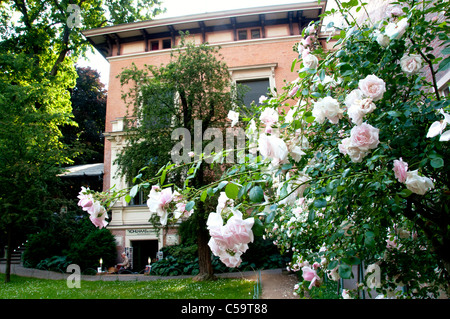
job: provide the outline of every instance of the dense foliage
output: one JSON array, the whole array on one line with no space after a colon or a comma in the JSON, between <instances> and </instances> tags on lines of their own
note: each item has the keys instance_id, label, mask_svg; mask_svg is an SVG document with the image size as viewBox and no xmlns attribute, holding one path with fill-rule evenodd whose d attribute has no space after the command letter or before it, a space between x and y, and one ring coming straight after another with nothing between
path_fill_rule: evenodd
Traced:
<instances>
[{"instance_id":1,"label":"dense foliage","mask_svg":"<svg viewBox=\"0 0 450 319\"><path fill-rule=\"evenodd\" d=\"M249 244L249 251L243 256L243 260L239 267L234 268L230 268L223 264L217 256L214 256L212 262L214 273L222 273L238 271L255 271L261 269L269 269L284 268L286 263L290 261L290 255L285 256L281 255L276 246L269 240L264 240L259 236L254 243ZM151 274L156 275L197 275L199 272L197 250L197 244L183 244L179 245L162 247L162 251L164 255L163 259L152 264Z\"/></svg>"},{"instance_id":2,"label":"dense foliage","mask_svg":"<svg viewBox=\"0 0 450 319\"><path fill-rule=\"evenodd\" d=\"M55 180L59 167L73 163L72 159L76 152L68 147L62 139L61 127L75 125L72 112L70 90L74 87L77 76L74 65L79 57L92 47L80 31L104 26L149 19L161 11L159 1L103 0L57 1L43 0L37 1L27 0L15 1L11 0L0 2L0 211L0 241L10 248L7 255L7 265L5 281L9 281L10 265L10 252L39 221L47 218L51 210L43 209L50 197L49 187Z\"/></svg>"},{"instance_id":3,"label":"dense foliage","mask_svg":"<svg viewBox=\"0 0 450 319\"><path fill-rule=\"evenodd\" d=\"M191 219L208 199L220 194L216 211L211 212L206 222L211 238L209 244L213 253L227 266L238 267L255 237L266 233L282 251L293 253L289 268L294 271L301 271L301 281L296 292L300 294L324 284L326 277L333 281L359 277L360 283L351 290L342 291L342 298L360 297L363 288L380 297L417 298L438 297L442 291L448 291L450 279L450 249L449 166L445 163L450 157L448 145L450 134L446 126L450 121L448 97L441 96L437 89L437 73L447 71L450 66L448 20L450 14L444 2L426 1L399 1L387 6L386 15L379 21L372 21L369 16L357 21L354 16L367 13L365 3L355 0L345 2L336 1L338 8L326 12L323 16L338 14L345 20L343 26L327 25L334 30L328 40L334 50L325 50L317 38L318 20L303 30L304 38L296 49L300 56L292 63L292 69L299 77L275 95L262 98L263 104L253 118L239 118L238 108L228 114L233 126L241 120L246 124L247 147L240 150L241 160L225 171L223 175L212 183L196 184L189 183L198 173L196 168L206 155L195 152L185 185L178 187L165 181L166 173L187 166L168 164L160 169L157 176L136 185L154 185L149 196L152 205L158 205L161 218L171 214L176 204L184 202ZM229 150L212 154L212 166L221 163Z\"/></svg>"},{"instance_id":4,"label":"dense foliage","mask_svg":"<svg viewBox=\"0 0 450 319\"><path fill-rule=\"evenodd\" d=\"M79 216L80 212L72 210L64 214L55 214L45 229L36 234L30 236L26 244L26 249L23 255L23 263L26 267L65 272L68 265L73 263L79 265L83 273L89 269L96 271L101 257L104 266L109 267L116 265L116 256L117 256L115 240L109 230L103 229L97 229L89 220L86 216Z\"/></svg>"}]
</instances>

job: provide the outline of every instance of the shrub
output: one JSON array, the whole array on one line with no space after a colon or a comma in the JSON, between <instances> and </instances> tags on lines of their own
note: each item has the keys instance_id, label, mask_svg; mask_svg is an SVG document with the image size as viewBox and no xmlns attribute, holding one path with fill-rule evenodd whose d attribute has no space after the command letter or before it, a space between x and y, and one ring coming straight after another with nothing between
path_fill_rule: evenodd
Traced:
<instances>
[{"instance_id":1,"label":"shrub","mask_svg":"<svg viewBox=\"0 0 450 319\"><path fill-rule=\"evenodd\" d=\"M47 229L40 232L29 237L23 257L25 267L53 270L59 271L71 263L77 264L84 270L90 268L96 269L99 264L99 259L102 258L104 265L114 265L116 260L116 246L114 236L106 229L98 229L91 223L87 217L77 218L72 215L68 215L51 222ZM62 221L65 217L66 221Z\"/></svg>"},{"instance_id":2,"label":"shrub","mask_svg":"<svg viewBox=\"0 0 450 319\"><path fill-rule=\"evenodd\" d=\"M67 259L67 256L52 256L54 257L47 258L39 262L35 268L39 269L46 270L61 272L66 272L67 266L72 263L71 262L71 261Z\"/></svg>"},{"instance_id":3,"label":"shrub","mask_svg":"<svg viewBox=\"0 0 450 319\"><path fill-rule=\"evenodd\" d=\"M223 273L237 271L249 271L257 269L265 269L284 268L291 257L281 255L275 245L270 241L264 240L260 237L255 239L254 243L249 243L249 248L241 264L238 268L230 268L226 266L220 261L219 257L213 256L212 264L215 273ZM199 270L196 244L181 244L179 245L169 246L162 248L165 258L157 262L152 264L152 274L164 276L185 275L194 275L198 274Z\"/></svg>"}]
</instances>

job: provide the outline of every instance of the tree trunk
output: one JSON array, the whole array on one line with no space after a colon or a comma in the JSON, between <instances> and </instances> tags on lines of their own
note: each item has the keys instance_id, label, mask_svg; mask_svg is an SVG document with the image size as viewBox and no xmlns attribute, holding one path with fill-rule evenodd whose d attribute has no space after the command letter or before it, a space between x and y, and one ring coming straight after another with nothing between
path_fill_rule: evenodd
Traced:
<instances>
[{"instance_id":1,"label":"tree trunk","mask_svg":"<svg viewBox=\"0 0 450 319\"><path fill-rule=\"evenodd\" d=\"M211 252L208 245L209 239L209 233L205 226L206 224L205 215L205 208L203 202L199 202L197 205L198 214L197 221L197 238L199 265L199 274L193 278L196 281L215 280L214 272L212 264Z\"/></svg>"},{"instance_id":2,"label":"tree trunk","mask_svg":"<svg viewBox=\"0 0 450 319\"><path fill-rule=\"evenodd\" d=\"M11 264L11 259L12 253L11 255L12 243L12 235L10 230L7 230L7 241L6 260L5 279L4 283L5 282L6 283L10 282Z\"/></svg>"},{"instance_id":3,"label":"tree trunk","mask_svg":"<svg viewBox=\"0 0 450 319\"><path fill-rule=\"evenodd\" d=\"M197 240L198 249L199 267L199 274L194 277L194 281L215 280L214 271L213 272L211 253L210 249L208 245L209 237L208 231L202 228L198 231Z\"/></svg>"}]
</instances>

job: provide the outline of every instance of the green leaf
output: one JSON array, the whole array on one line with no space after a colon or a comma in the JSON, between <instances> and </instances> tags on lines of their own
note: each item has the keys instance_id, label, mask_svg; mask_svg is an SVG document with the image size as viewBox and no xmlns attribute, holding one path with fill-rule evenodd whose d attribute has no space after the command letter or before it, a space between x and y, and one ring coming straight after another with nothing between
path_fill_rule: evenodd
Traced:
<instances>
[{"instance_id":1,"label":"green leaf","mask_svg":"<svg viewBox=\"0 0 450 319\"><path fill-rule=\"evenodd\" d=\"M322 208L327 206L327 202L326 199L322 198L318 199L317 198L314 202L314 206L317 208Z\"/></svg>"},{"instance_id":2,"label":"green leaf","mask_svg":"<svg viewBox=\"0 0 450 319\"><path fill-rule=\"evenodd\" d=\"M314 210L310 210L308 216L308 223L310 223L310 224L314 222L315 217L315 213Z\"/></svg>"},{"instance_id":3,"label":"green leaf","mask_svg":"<svg viewBox=\"0 0 450 319\"><path fill-rule=\"evenodd\" d=\"M331 270L337 267L338 265L338 261L336 260L332 260L334 261L331 261L328 265L327 269L330 270Z\"/></svg>"},{"instance_id":4,"label":"green leaf","mask_svg":"<svg viewBox=\"0 0 450 319\"><path fill-rule=\"evenodd\" d=\"M371 231L366 231L365 233L364 244L369 247L373 247L375 244L375 234Z\"/></svg>"},{"instance_id":5,"label":"green leaf","mask_svg":"<svg viewBox=\"0 0 450 319\"><path fill-rule=\"evenodd\" d=\"M267 216L265 220L266 223L271 223L273 220L276 214L276 211L274 210L272 210Z\"/></svg>"},{"instance_id":6,"label":"green leaf","mask_svg":"<svg viewBox=\"0 0 450 319\"><path fill-rule=\"evenodd\" d=\"M358 257L354 256L349 256L351 257L343 258L342 261L344 261L346 264L351 265L357 265L361 263L361 261Z\"/></svg>"},{"instance_id":7,"label":"green leaf","mask_svg":"<svg viewBox=\"0 0 450 319\"><path fill-rule=\"evenodd\" d=\"M186 204L185 209L187 211L189 211L194 208L195 204L195 202L193 201L191 201Z\"/></svg>"},{"instance_id":8,"label":"green leaf","mask_svg":"<svg viewBox=\"0 0 450 319\"><path fill-rule=\"evenodd\" d=\"M233 199L233 200L237 198L239 191L239 187L235 184L231 182L227 184L225 188L225 192L228 198Z\"/></svg>"},{"instance_id":9,"label":"green leaf","mask_svg":"<svg viewBox=\"0 0 450 319\"><path fill-rule=\"evenodd\" d=\"M430 161L430 165L434 168L440 168L444 166L444 160L442 158L438 157L435 158Z\"/></svg>"},{"instance_id":10,"label":"green leaf","mask_svg":"<svg viewBox=\"0 0 450 319\"><path fill-rule=\"evenodd\" d=\"M265 228L263 224L259 218L255 217L254 219L255 219L252 229L254 236L262 236L264 233Z\"/></svg>"},{"instance_id":11,"label":"green leaf","mask_svg":"<svg viewBox=\"0 0 450 319\"><path fill-rule=\"evenodd\" d=\"M450 66L450 57L448 57L442 61L441 62L439 65L438 71L442 71L447 70Z\"/></svg>"},{"instance_id":12,"label":"green leaf","mask_svg":"<svg viewBox=\"0 0 450 319\"><path fill-rule=\"evenodd\" d=\"M294 72L295 66L297 62L297 59L294 59L291 66L291 72Z\"/></svg>"},{"instance_id":13,"label":"green leaf","mask_svg":"<svg viewBox=\"0 0 450 319\"><path fill-rule=\"evenodd\" d=\"M160 180L160 184L163 185L164 185L165 177L166 179L167 170L164 170L161 175Z\"/></svg>"},{"instance_id":14,"label":"green leaf","mask_svg":"<svg viewBox=\"0 0 450 319\"><path fill-rule=\"evenodd\" d=\"M251 201L255 203L259 203L263 201L264 199L264 194L263 189L259 186L255 186L250 190L249 195L249 197Z\"/></svg>"},{"instance_id":15,"label":"green leaf","mask_svg":"<svg viewBox=\"0 0 450 319\"><path fill-rule=\"evenodd\" d=\"M345 279L349 279L351 278L352 270L350 266L345 264L341 264L340 266L339 264L338 272L341 278Z\"/></svg>"},{"instance_id":16,"label":"green leaf","mask_svg":"<svg viewBox=\"0 0 450 319\"><path fill-rule=\"evenodd\" d=\"M314 122L315 118L314 116L309 116L305 118L305 120L307 123L311 123Z\"/></svg>"},{"instance_id":17,"label":"green leaf","mask_svg":"<svg viewBox=\"0 0 450 319\"><path fill-rule=\"evenodd\" d=\"M204 190L201 195L200 200L203 202L205 202L206 199L208 194L208 189L206 190Z\"/></svg>"},{"instance_id":18,"label":"green leaf","mask_svg":"<svg viewBox=\"0 0 450 319\"><path fill-rule=\"evenodd\" d=\"M228 184L228 181L222 181L222 183L221 181L217 187L219 190L220 190Z\"/></svg>"},{"instance_id":19,"label":"green leaf","mask_svg":"<svg viewBox=\"0 0 450 319\"><path fill-rule=\"evenodd\" d=\"M130 191L130 194L129 195L133 198L135 197L139 189L139 185L134 185Z\"/></svg>"},{"instance_id":20,"label":"green leaf","mask_svg":"<svg viewBox=\"0 0 450 319\"><path fill-rule=\"evenodd\" d=\"M398 194L399 196L406 197L410 196L412 193L413 192L406 188L404 189L400 192Z\"/></svg>"},{"instance_id":21,"label":"green leaf","mask_svg":"<svg viewBox=\"0 0 450 319\"><path fill-rule=\"evenodd\" d=\"M325 78L325 70L323 69L322 68L319 72L319 77L322 82Z\"/></svg>"},{"instance_id":22,"label":"green leaf","mask_svg":"<svg viewBox=\"0 0 450 319\"><path fill-rule=\"evenodd\" d=\"M397 117L401 116L402 113L398 111L390 111L386 112L392 117Z\"/></svg>"},{"instance_id":23,"label":"green leaf","mask_svg":"<svg viewBox=\"0 0 450 319\"><path fill-rule=\"evenodd\" d=\"M130 203L130 202L132 198L131 196L127 194L125 197L125 201L128 203Z\"/></svg>"}]
</instances>

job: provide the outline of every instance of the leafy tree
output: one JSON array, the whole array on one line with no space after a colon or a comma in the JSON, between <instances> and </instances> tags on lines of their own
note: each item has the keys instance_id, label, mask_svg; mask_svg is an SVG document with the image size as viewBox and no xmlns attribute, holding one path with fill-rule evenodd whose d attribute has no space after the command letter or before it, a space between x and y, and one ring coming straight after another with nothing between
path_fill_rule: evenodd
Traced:
<instances>
[{"instance_id":1,"label":"leafy tree","mask_svg":"<svg viewBox=\"0 0 450 319\"><path fill-rule=\"evenodd\" d=\"M133 10L128 10L134 1L99 1L95 0L81 1L49 1L11 0L0 3L0 165L0 234L8 244L6 282L10 281L10 252L15 243L18 234L39 219L46 217L40 208L48 198L48 184L57 174L57 167L71 162L72 152L62 143L61 126L73 124L69 90L75 86L76 74L74 64L79 56L85 53L91 47L80 31L98 27L150 18L159 11L159 1L151 1L139 2L142 6Z\"/></svg>"},{"instance_id":2,"label":"leafy tree","mask_svg":"<svg viewBox=\"0 0 450 319\"><path fill-rule=\"evenodd\" d=\"M166 65L158 67L148 66L140 70L134 64L121 74L121 85L136 83L123 96L125 101L131 106L132 114L128 114L125 124L129 144L118 156L117 162L123 175L131 182L149 179L160 173L159 168L171 161L171 151L175 144L172 137L174 129L182 127L192 133L197 130L201 139L208 128L224 128L226 113L235 105L236 99L226 64L221 59L217 48L204 44L197 46L193 43L184 41L184 37L179 49L173 51L171 61ZM197 237L200 271L198 279L210 279L213 273L209 248L207 244L209 237L205 225L207 214L213 207L207 208L213 201L198 204L192 217ZM181 179L178 171L161 178L161 184L166 179L182 187L183 183L197 188L209 182L215 173L202 163L195 168L197 173L193 179L187 180ZM181 155L190 160L187 154L188 150L196 150L194 137L186 146ZM152 186L148 183L141 188ZM205 143L200 143L201 150ZM196 124L201 123L199 128Z\"/></svg>"},{"instance_id":3,"label":"leafy tree","mask_svg":"<svg viewBox=\"0 0 450 319\"><path fill-rule=\"evenodd\" d=\"M87 68L77 67L76 70L78 75L75 86L71 91L71 99L73 119L77 126L66 126L62 128L63 139L64 143L78 150L81 154L74 159L74 164L83 164L103 162L104 145L103 134L105 125L106 105L106 91L104 88L104 84L100 82L100 76L98 72L88 67Z\"/></svg>"}]
</instances>

